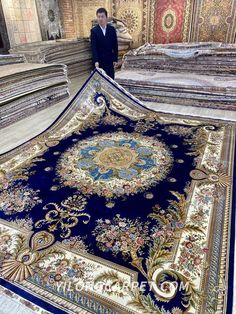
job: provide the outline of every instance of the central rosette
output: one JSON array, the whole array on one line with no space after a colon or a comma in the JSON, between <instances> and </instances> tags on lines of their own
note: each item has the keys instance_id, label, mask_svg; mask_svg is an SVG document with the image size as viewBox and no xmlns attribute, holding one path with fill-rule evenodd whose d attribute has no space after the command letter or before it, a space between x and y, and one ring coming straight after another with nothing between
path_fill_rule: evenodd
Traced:
<instances>
[{"instance_id":1,"label":"central rosette","mask_svg":"<svg viewBox=\"0 0 236 314\"><path fill-rule=\"evenodd\" d=\"M63 154L60 159L57 166L57 173L60 177L62 183L67 186L75 187L84 194L98 194L109 198L117 196L134 194L138 192L143 191L149 187L164 179L172 166L172 157L171 153L166 145L158 140L152 137L143 136L137 133L133 134L119 132L117 133L99 135L77 143Z\"/></svg>"},{"instance_id":2,"label":"central rosette","mask_svg":"<svg viewBox=\"0 0 236 314\"><path fill-rule=\"evenodd\" d=\"M98 153L94 159L94 160L96 164L101 166L101 168L107 169L111 168L112 169L118 169L129 168L133 163L137 162L138 157L138 153L134 150L124 147L109 147Z\"/></svg>"}]
</instances>

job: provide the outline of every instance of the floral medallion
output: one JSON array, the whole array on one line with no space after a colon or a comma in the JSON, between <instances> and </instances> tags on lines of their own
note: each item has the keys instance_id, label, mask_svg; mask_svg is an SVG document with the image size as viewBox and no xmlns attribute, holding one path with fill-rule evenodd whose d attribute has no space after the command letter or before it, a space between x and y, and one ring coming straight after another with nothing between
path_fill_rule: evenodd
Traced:
<instances>
[{"instance_id":1,"label":"floral medallion","mask_svg":"<svg viewBox=\"0 0 236 314\"><path fill-rule=\"evenodd\" d=\"M165 144L151 137L143 136L139 134L132 134L121 132L116 133L108 133L90 138L76 144L65 152L60 159L57 166L57 172L62 183L67 186L75 187L84 194L96 194L107 197L111 197L134 194L145 189L162 180L166 177L172 165L173 161L172 154Z\"/></svg>"}]
</instances>

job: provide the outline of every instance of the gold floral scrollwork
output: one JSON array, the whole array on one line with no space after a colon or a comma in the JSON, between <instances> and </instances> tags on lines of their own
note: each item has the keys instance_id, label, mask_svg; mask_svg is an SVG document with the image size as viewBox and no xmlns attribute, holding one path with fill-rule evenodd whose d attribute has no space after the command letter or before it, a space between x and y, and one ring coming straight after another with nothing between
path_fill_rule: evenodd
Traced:
<instances>
[{"instance_id":1,"label":"gold floral scrollwork","mask_svg":"<svg viewBox=\"0 0 236 314\"><path fill-rule=\"evenodd\" d=\"M0 178L4 178L5 176L5 171L0 169Z\"/></svg>"},{"instance_id":2,"label":"gold floral scrollwork","mask_svg":"<svg viewBox=\"0 0 236 314\"><path fill-rule=\"evenodd\" d=\"M163 282L161 282L161 278L166 275L166 274L164 270L165 269L159 268L154 271L152 278L152 285L151 285L153 292L157 295L158 299L163 300L161 301L167 302L174 298L177 292L177 285L173 282L169 280L167 280ZM168 274L168 269L167 272Z\"/></svg>"},{"instance_id":3,"label":"gold floral scrollwork","mask_svg":"<svg viewBox=\"0 0 236 314\"><path fill-rule=\"evenodd\" d=\"M33 275L34 271L33 269L33 265L36 261L38 257L38 253L37 252L33 252L29 249L24 249L16 254L16 255L2 262L2 273L3 277L9 280L14 281L20 282L24 280Z\"/></svg>"},{"instance_id":4,"label":"gold floral scrollwork","mask_svg":"<svg viewBox=\"0 0 236 314\"><path fill-rule=\"evenodd\" d=\"M47 147L53 147L59 144L59 140L49 140L45 143Z\"/></svg>"},{"instance_id":5,"label":"gold floral scrollwork","mask_svg":"<svg viewBox=\"0 0 236 314\"><path fill-rule=\"evenodd\" d=\"M31 248L35 251L37 251L48 248L50 246L54 243L55 239L54 235L48 232L43 230L36 233L32 236L30 243Z\"/></svg>"},{"instance_id":6,"label":"gold floral scrollwork","mask_svg":"<svg viewBox=\"0 0 236 314\"><path fill-rule=\"evenodd\" d=\"M199 181L201 185L202 184L206 184L213 183L218 187L223 187L230 186L232 178L225 173L220 171L216 172L210 171L205 168L201 169L195 168L197 169L193 169L190 173L191 178L196 181Z\"/></svg>"},{"instance_id":7,"label":"gold floral scrollwork","mask_svg":"<svg viewBox=\"0 0 236 314\"><path fill-rule=\"evenodd\" d=\"M82 213L85 208L87 203L86 198L80 195L73 195L72 197L68 197L66 200L61 202L61 206L59 206L55 203L50 203L46 204L43 208L45 210L50 210L46 214L44 219L40 220L35 223L35 228L41 228L45 225L48 225L48 232L52 232L59 229L61 230L60 236L63 238L68 238L71 234L71 229L79 223L79 217L83 218L82 220L83 224L87 224L90 220L90 215L86 213Z\"/></svg>"},{"instance_id":8,"label":"gold floral scrollwork","mask_svg":"<svg viewBox=\"0 0 236 314\"><path fill-rule=\"evenodd\" d=\"M176 295L178 291L184 292L185 298L183 298L181 303L185 308L189 308L190 306L194 307L198 298L202 298L203 296L196 288L193 282L189 279L179 272L171 270L167 267L168 268L159 268L154 271L151 282L151 287L157 299L163 302L168 302L173 299Z\"/></svg>"},{"instance_id":9,"label":"gold floral scrollwork","mask_svg":"<svg viewBox=\"0 0 236 314\"><path fill-rule=\"evenodd\" d=\"M5 246L5 250L0 252L1 261L0 274L2 277L10 281L17 282L21 282L34 275L37 270L39 263L51 257L55 258L59 256L63 257L64 256L62 252L55 249L48 249L43 252L37 252L43 246L37 244L37 240L45 236L46 232L45 231L39 232L42 235L35 235L35 237L30 240L34 242L34 245L30 245L33 247L28 247L28 236L24 236L19 234L12 234L8 231L0 231L0 242ZM51 239L51 237L48 238Z\"/></svg>"}]
</instances>

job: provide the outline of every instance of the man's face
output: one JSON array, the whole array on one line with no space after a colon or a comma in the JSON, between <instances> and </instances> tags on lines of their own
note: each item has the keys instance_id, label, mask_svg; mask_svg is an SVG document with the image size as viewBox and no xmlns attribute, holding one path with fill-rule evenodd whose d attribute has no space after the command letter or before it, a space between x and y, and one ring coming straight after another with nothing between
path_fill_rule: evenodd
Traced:
<instances>
[{"instance_id":1,"label":"man's face","mask_svg":"<svg viewBox=\"0 0 236 314\"><path fill-rule=\"evenodd\" d=\"M97 20L100 25L105 25L107 22L107 18L105 13L98 13L97 16Z\"/></svg>"}]
</instances>

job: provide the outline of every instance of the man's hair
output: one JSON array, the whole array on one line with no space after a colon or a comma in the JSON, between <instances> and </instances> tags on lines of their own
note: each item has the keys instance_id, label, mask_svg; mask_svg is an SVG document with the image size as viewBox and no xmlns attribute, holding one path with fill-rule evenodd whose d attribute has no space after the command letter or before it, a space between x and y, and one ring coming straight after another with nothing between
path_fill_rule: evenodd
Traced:
<instances>
[{"instance_id":1,"label":"man's hair","mask_svg":"<svg viewBox=\"0 0 236 314\"><path fill-rule=\"evenodd\" d=\"M100 14L103 13L106 15L106 18L108 14L106 9L104 8L99 8L98 10L97 8L96 14L97 16L100 12Z\"/></svg>"}]
</instances>

